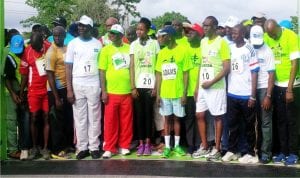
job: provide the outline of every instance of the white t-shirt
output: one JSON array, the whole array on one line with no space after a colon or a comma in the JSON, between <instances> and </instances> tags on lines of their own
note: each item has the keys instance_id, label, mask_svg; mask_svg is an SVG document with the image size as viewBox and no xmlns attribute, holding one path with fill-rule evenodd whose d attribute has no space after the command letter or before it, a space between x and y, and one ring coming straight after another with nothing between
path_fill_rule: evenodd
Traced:
<instances>
[{"instance_id":1,"label":"white t-shirt","mask_svg":"<svg viewBox=\"0 0 300 178\"><path fill-rule=\"evenodd\" d=\"M255 48L256 53L259 63L260 68L259 71L258 76L257 89L263 88L267 88L268 86L269 73L275 71L275 59L272 51L266 44L261 47L262 48L256 49Z\"/></svg>"},{"instance_id":2,"label":"white t-shirt","mask_svg":"<svg viewBox=\"0 0 300 178\"><path fill-rule=\"evenodd\" d=\"M73 64L72 76L73 80L72 82L75 84L89 86L99 86L100 88L100 83L98 65L98 55L102 47L101 43L96 39L94 38L90 39L92 40L85 41L77 37L69 43L67 49L65 63L69 63Z\"/></svg>"},{"instance_id":3,"label":"white t-shirt","mask_svg":"<svg viewBox=\"0 0 300 178\"><path fill-rule=\"evenodd\" d=\"M239 48L236 47L236 45L231 45L231 69L228 78L228 95L234 97L242 99L248 99L251 95L251 86L252 88L251 81L251 72L258 72L259 70L259 65L256 54L254 49L250 44L246 43L245 45Z\"/></svg>"}]
</instances>

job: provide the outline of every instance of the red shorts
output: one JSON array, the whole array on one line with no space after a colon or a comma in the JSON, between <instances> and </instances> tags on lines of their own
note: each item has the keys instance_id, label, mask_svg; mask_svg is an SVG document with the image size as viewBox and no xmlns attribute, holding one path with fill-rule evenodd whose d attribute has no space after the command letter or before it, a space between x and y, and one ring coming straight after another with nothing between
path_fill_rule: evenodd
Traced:
<instances>
[{"instance_id":1,"label":"red shorts","mask_svg":"<svg viewBox=\"0 0 300 178\"><path fill-rule=\"evenodd\" d=\"M49 110L48 101L48 97L47 93L45 94L32 94L28 95L28 101L30 113L31 112L33 113L38 111L41 110L45 112L48 112Z\"/></svg>"}]
</instances>

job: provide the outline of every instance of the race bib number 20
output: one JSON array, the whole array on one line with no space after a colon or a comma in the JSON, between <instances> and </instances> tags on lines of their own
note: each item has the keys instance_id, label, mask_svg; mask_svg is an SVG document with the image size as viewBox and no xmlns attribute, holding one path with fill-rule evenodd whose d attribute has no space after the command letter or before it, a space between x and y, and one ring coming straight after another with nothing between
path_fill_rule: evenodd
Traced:
<instances>
[{"instance_id":1,"label":"race bib number 20","mask_svg":"<svg viewBox=\"0 0 300 178\"><path fill-rule=\"evenodd\" d=\"M138 76L138 80L136 86L137 84L137 88L144 88L153 89L154 87L155 82L155 78L154 74L148 73L142 73Z\"/></svg>"}]
</instances>

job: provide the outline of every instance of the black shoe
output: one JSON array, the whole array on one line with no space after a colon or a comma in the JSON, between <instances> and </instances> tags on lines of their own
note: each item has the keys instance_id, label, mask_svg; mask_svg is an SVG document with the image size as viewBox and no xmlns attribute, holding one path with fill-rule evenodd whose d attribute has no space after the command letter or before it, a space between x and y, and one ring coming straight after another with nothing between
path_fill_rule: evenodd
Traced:
<instances>
[{"instance_id":1,"label":"black shoe","mask_svg":"<svg viewBox=\"0 0 300 178\"><path fill-rule=\"evenodd\" d=\"M76 158L79 160L83 159L89 156L89 150L82 150L84 151L80 151L77 155Z\"/></svg>"},{"instance_id":2,"label":"black shoe","mask_svg":"<svg viewBox=\"0 0 300 178\"><path fill-rule=\"evenodd\" d=\"M95 151L91 151L91 154L90 152L92 159L99 159L100 158L100 154L98 150L93 150Z\"/></svg>"}]
</instances>

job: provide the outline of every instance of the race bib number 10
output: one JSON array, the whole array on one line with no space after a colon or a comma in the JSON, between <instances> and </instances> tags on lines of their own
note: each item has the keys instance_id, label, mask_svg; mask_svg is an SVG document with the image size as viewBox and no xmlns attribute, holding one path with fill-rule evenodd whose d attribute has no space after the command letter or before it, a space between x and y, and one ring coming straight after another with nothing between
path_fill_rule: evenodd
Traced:
<instances>
[{"instance_id":1,"label":"race bib number 10","mask_svg":"<svg viewBox=\"0 0 300 178\"><path fill-rule=\"evenodd\" d=\"M209 81L213 80L214 78L214 68L212 67L201 67L201 71L200 74L201 80L202 82Z\"/></svg>"}]
</instances>

